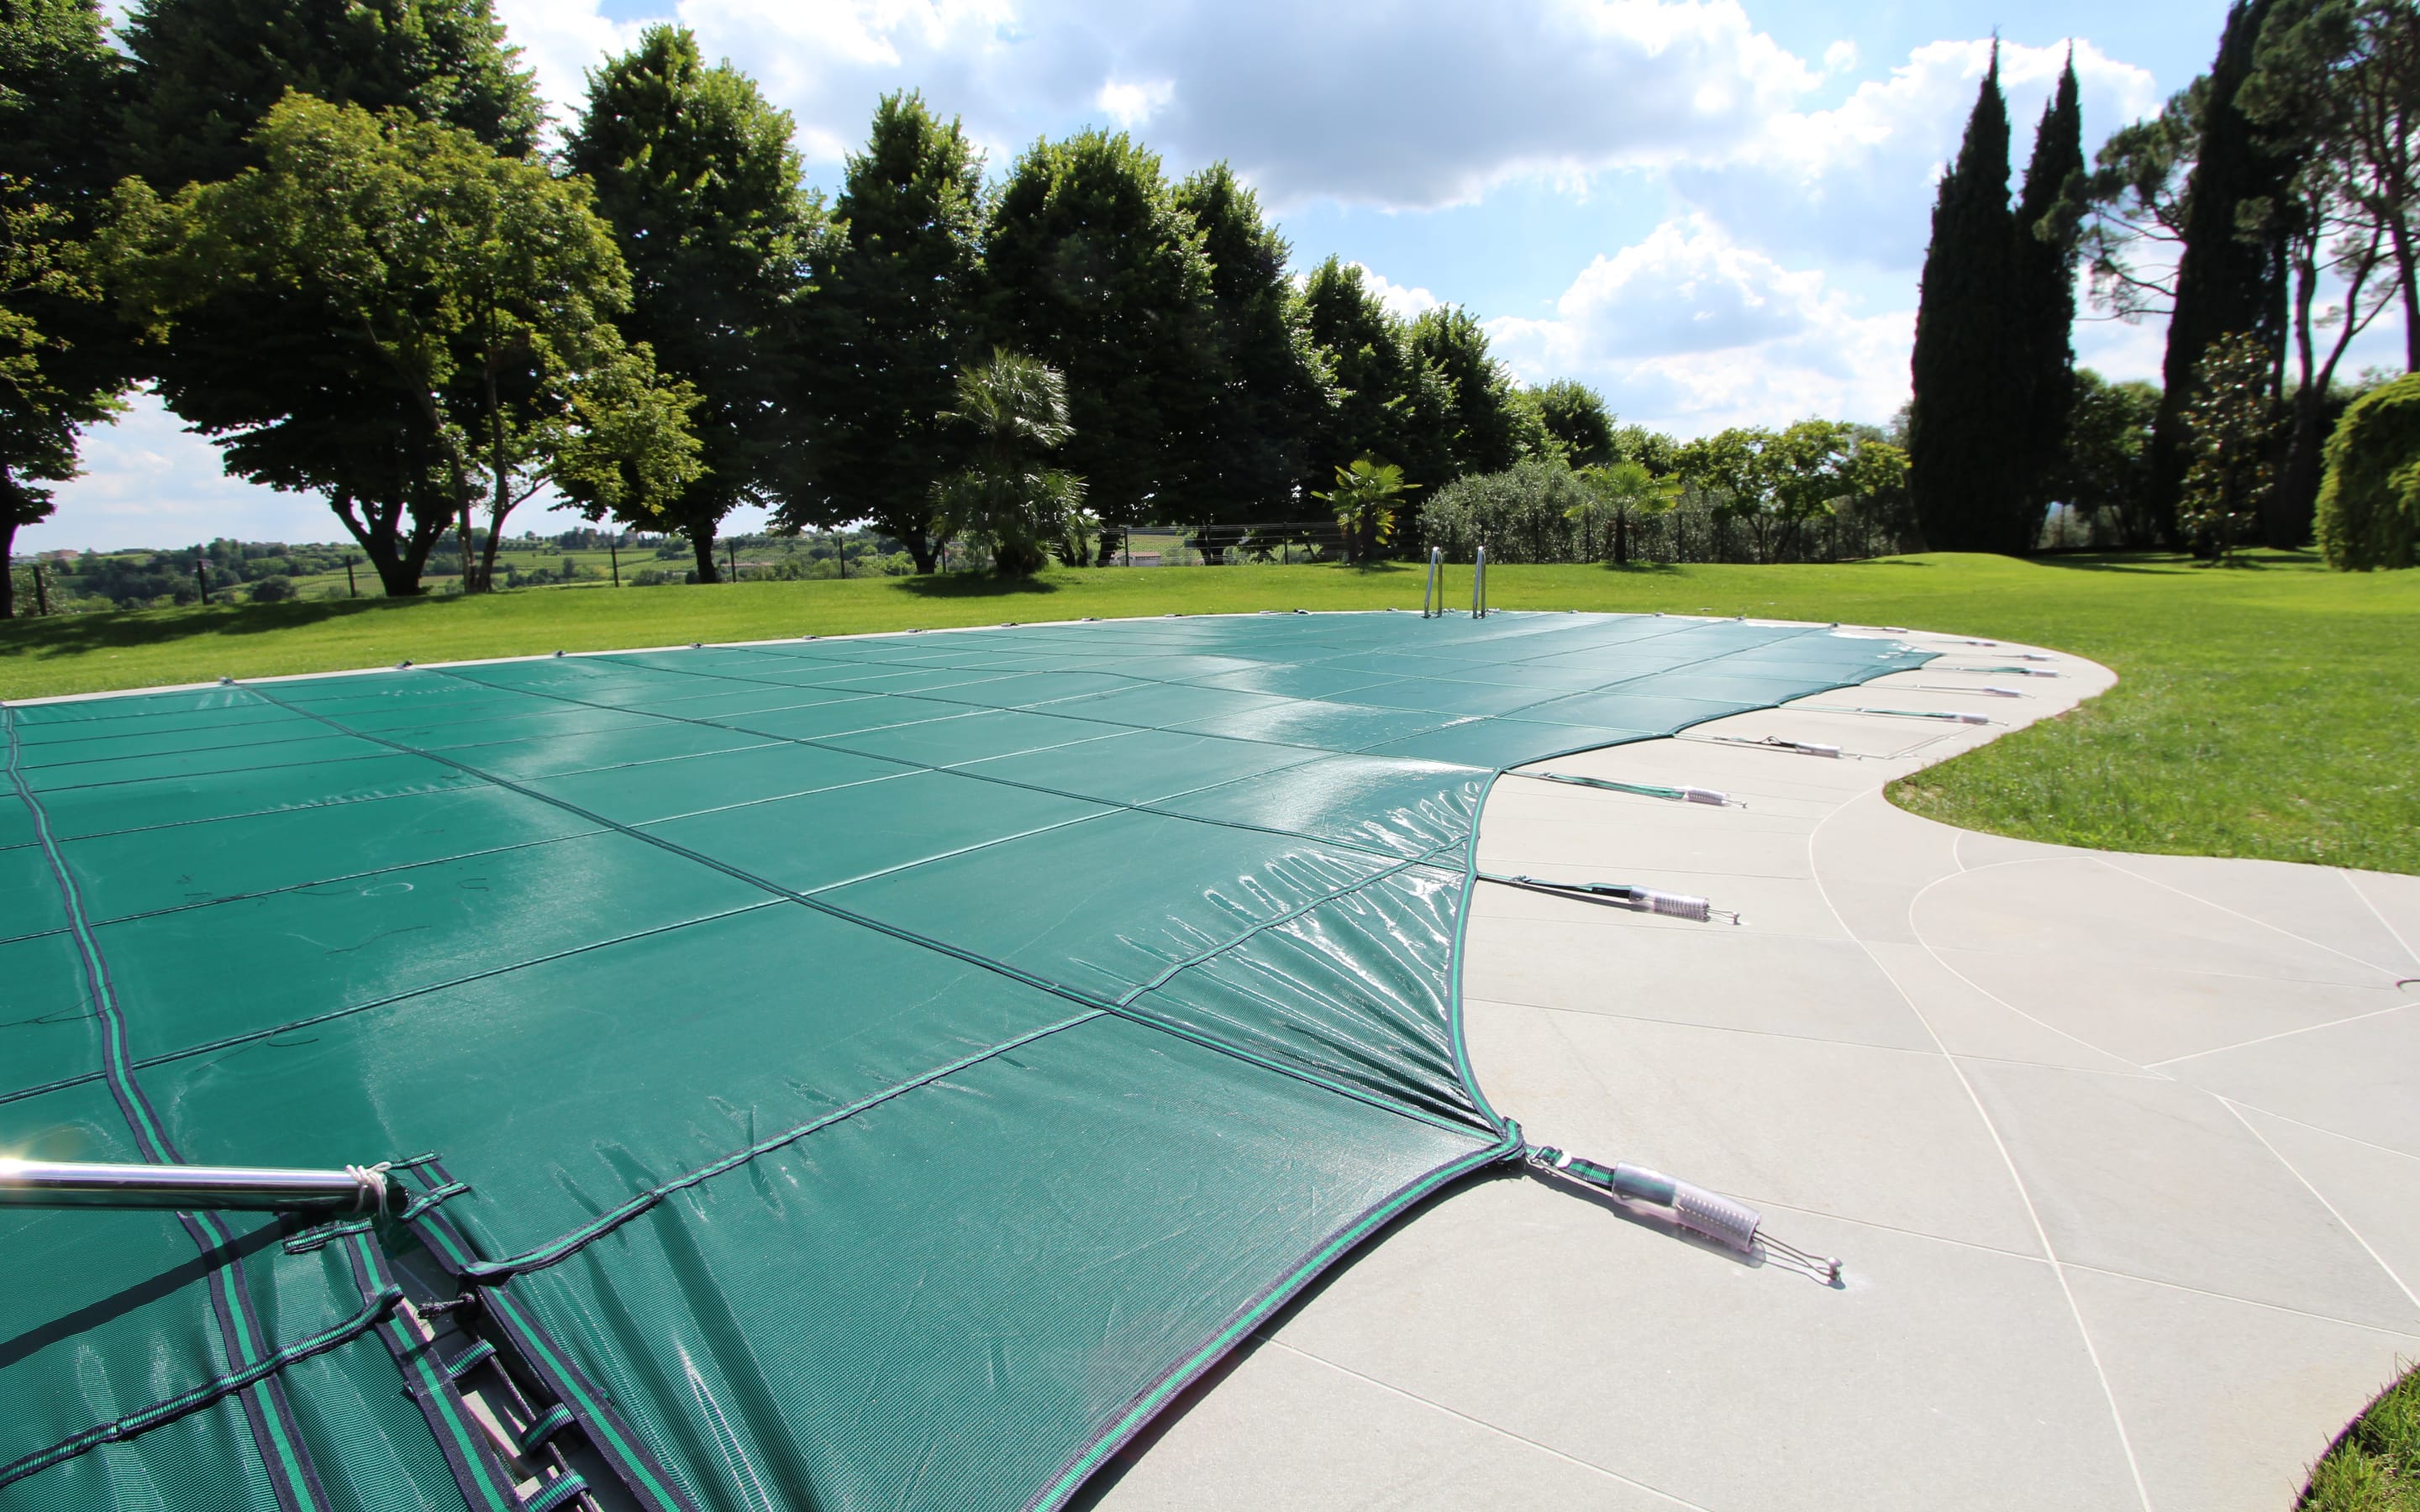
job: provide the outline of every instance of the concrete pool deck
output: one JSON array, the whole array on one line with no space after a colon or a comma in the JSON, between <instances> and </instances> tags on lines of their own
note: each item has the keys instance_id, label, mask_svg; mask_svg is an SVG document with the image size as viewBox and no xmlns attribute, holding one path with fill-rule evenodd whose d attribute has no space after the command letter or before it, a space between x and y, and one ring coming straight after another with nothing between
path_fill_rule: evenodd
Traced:
<instances>
[{"instance_id":1,"label":"concrete pool deck","mask_svg":"<svg viewBox=\"0 0 2420 1512\"><path fill-rule=\"evenodd\" d=\"M1966 833L1904 813L1884 800L1885 783L2106 689L2106 669L2054 654L2048 678L1987 673L2028 648L1898 636L1949 654L1931 667L1661 739L1539 764L1599 779L1722 787L1748 807L1717 809L1510 777L1497 786L1481 826L1481 867L1559 879L1641 883L1705 896L1746 923L1691 923L1481 884L1462 983L1479 1083L1538 1143L1652 1165L1760 1206L1768 1234L1844 1261L1838 1288L1779 1263L1750 1262L1535 1175L1479 1182L1427 1205L1287 1312L1097 1478L1083 1504L1115 1511L1251 1507L2273 1509L2289 1508L2312 1459L2420 1346L2420 878L2270 862L2095 853ZM1836 761L1721 742L1716 735L1829 742L1856 754ZM1980 712L1991 727L1833 710L1854 707Z\"/></svg>"}]
</instances>

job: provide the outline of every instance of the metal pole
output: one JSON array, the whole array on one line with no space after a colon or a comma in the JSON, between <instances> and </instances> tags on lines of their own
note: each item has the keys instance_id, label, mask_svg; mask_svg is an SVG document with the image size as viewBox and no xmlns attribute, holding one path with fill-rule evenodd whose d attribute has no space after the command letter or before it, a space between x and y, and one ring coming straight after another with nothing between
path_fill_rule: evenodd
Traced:
<instances>
[{"instance_id":1,"label":"metal pole","mask_svg":"<svg viewBox=\"0 0 2420 1512\"><path fill-rule=\"evenodd\" d=\"M609 539L609 557L612 566L613 587L619 588L618 566L618 546L617 539Z\"/></svg>"},{"instance_id":2,"label":"metal pole","mask_svg":"<svg viewBox=\"0 0 2420 1512\"><path fill-rule=\"evenodd\" d=\"M1474 583L1471 618L1482 618L1486 615L1485 599L1485 586L1486 559L1484 546L1481 544L1475 551Z\"/></svg>"},{"instance_id":3,"label":"metal pole","mask_svg":"<svg viewBox=\"0 0 2420 1512\"><path fill-rule=\"evenodd\" d=\"M376 1211L385 1204L386 1178L382 1167L349 1167L334 1170L256 1167L50 1162L0 1157L0 1206L63 1208L136 1208L195 1211L225 1209L263 1210L335 1205L358 1211Z\"/></svg>"},{"instance_id":4,"label":"metal pole","mask_svg":"<svg viewBox=\"0 0 2420 1512\"><path fill-rule=\"evenodd\" d=\"M1432 597L1439 592L1442 560L1442 547L1432 547L1427 578L1424 587L1422 615L1424 619L1434 617L1431 606ZM1442 600L1437 598L1437 611L1441 613Z\"/></svg>"}]
</instances>

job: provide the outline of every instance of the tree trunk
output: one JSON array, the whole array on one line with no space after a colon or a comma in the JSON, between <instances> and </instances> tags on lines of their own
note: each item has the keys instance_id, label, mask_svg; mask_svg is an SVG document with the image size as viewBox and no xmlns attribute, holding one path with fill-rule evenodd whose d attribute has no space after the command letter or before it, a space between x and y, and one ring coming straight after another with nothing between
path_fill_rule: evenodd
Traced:
<instances>
[{"instance_id":1,"label":"tree trunk","mask_svg":"<svg viewBox=\"0 0 2420 1512\"><path fill-rule=\"evenodd\" d=\"M1124 527L1104 522L1097 538L1094 565L1108 567L1125 543L1127 533Z\"/></svg>"},{"instance_id":2,"label":"tree trunk","mask_svg":"<svg viewBox=\"0 0 2420 1512\"><path fill-rule=\"evenodd\" d=\"M2407 373L2420 372L2420 268L2415 268L2415 251L2407 228L2399 217L2392 217L2389 222L2391 240L2397 264L2406 330Z\"/></svg>"},{"instance_id":3,"label":"tree trunk","mask_svg":"<svg viewBox=\"0 0 2420 1512\"><path fill-rule=\"evenodd\" d=\"M19 526L12 517L0 515L0 620L13 618L15 585L10 559L13 549L13 539Z\"/></svg>"},{"instance_id":4,"label":"tree trunk","mask_svg":"<svg viewBox=\"0 0 2420 1512\"><path fill-rule=\"evenodd\" d=\"M479 592L473 558L473 532L470 505L465 496L458 504L458 553L463 594L469 594Z\"/></svg>"},{"instance_id":5,"label":"tree trunk","mask_svg":"<svg viewBox=\"0 0 2420 1512\"><path fill-rule=\"evenodd\" d=\"M936 572L938 554L933 545L922 531L909 532L903 543L911 557L917 575L929 575Z\"/></svg>"},{"instance_id":6,"label":"tree trunk","mask_svg":"<svg viewBox=\"0 0 2420 1512\"><path fill-rule=\"evenodd\" d=\"M690 528L689 532L696 564L697 579L700 584L713 584L721 581L714 559L713 549L716 532L713 524L702 524Z\"/></svg>"},{"instance_id":7,"label":"tree trunk","mask_svg":"<svg viewBox=\"0 0 2420 1512\"><path fill-rule=\"evenodd\" d=\"M1626 566L1629 562L1627 522L1626 511L1618 511L1614 522L1613 557L1616 566Z\"/></svg>"}]
</instances>

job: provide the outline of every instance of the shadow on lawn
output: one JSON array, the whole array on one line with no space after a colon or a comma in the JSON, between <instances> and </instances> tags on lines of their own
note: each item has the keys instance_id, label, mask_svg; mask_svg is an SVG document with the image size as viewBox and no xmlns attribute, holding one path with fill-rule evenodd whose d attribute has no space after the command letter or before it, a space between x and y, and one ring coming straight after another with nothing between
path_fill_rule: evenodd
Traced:
<instances>
[{"instance_id":1,"label":"shadow on lawn","mask_svg":"<svg viewBox=\"0 0 2420 1512\"><path fill-rule=\"evenodd\" d=\"M2139 575L2166 575L2180 569L2264 570L2272 566L2317 564L2320 560L2318 552L2309 548L2285 549L2261 549L2239 553L2216 562L2177 552L2071 553L2047 553L2027 559L2032 564L2080 571L2122 573Z\"/></svg>"},{"instance_id":2,"label":"shadow on lawn","mask_svg":"<svg viewBox=\"0 0 2420 1512\"><path fill-rule=\"evenodd\" d=\"M1060 585L1040 578L1003 578L979 571L914 576L900 580L898 590L923 598L942 599L985 598L1058 593Z\"/></svg>"},{"instance_id":3,"label":"shadow on lawn","mask_svg":"<svg viewBox=\"0 0 2420 1512\"><path fill-rule=\"evenodd\" d=\"M206 635L257 635L293 629L356 615L396 612L442 600L432 597L411 599L376 599L79 613L0 624L0 661L12 657L70 656L96 651L156 646Z\"/></svg>"}]
</instances>

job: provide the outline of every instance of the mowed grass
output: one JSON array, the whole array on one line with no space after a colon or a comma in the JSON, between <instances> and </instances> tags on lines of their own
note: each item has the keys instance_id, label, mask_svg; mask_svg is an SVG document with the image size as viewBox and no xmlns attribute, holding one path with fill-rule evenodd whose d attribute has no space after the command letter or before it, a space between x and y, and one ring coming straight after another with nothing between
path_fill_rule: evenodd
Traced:
<instances>
[{"instance_id":1,"label":"mowed grass","mask_svg":"<svg viewBox=\"0 0 2420 1512\"><path fill-rule=\"evenodd\" d=\"M2122 677L2111 694L1894 786L1893 797L1913 810L1975 829L2099 848L2264 857L2420 873L2420 574L2337 575L2303 554L2258 554L2226 568L2160 557L2017 559L1937 554L1837 565L1501 566L1489 573L1497 608L1700 612L1900 625L2051 645L2107 664ZM613 589L584 586L410 601L371 600L144 611L0 624L0 699L374 666L666 644L1035 621L1279 609L1417 609L1420 570L1305 565L1061 571L1009 584L976 576ZM1467 604L1468 569L1453 568L1448 590Z\"/></svg>"},{"instance_id":2,"label":"mowed grass","mask_svg":"<svg viewBox=\"0 0 2420 1512\"><path fill-rule=\"evenodd\" d=\"M2308 1486L2298 1504L2298 1512L2420 1512L2420 1372L2407 1376L2382 1395L2314 1468Z\"/></svg>"}]
</instances>

